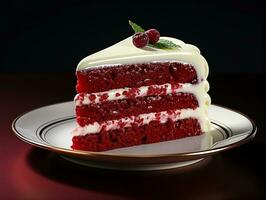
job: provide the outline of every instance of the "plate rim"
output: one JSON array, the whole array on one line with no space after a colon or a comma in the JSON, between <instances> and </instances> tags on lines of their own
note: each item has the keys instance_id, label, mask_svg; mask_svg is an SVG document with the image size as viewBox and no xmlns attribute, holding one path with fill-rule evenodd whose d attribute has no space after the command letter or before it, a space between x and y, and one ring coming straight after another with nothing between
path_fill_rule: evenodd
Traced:
<instances>
[{"instance_id":1,"label":"plate rim","mask_svg":"<svg viewBox=\"0 0 266 200\"><path fill-rule=\"evenodd\" d=\"M206 157L222 151L229 150L242 145L246 143L252 139L256 134L257 130L257 126L251 118L245 114L239 111L223 106L215 104L211 104L211 105L229 110L237 113L243 116L248 119L252 126L251 132L244 138L237 142L220 147L216 147L211 149L204 150L192 152L179 153L159 154L160 153L154 154L137 155L133 154L128 155L126 154L120 154L108 152L98 152L78 150L74 150L57 147L51 145L47 143L41 143L37 141L34 141L19 132L16 128L16 122L23 116L30 112L50 106L55 106L58 104L69 103L72 101L65 101L67 102L62 102L48 105L36 108L29 111L24 112L17 116L12 122L12 130L13 134L21 140L31 145L57 153L69 156L73 156L90 160L96 160L106 162L121 162L126 161L126 163L131 163L150 164L154 164L159 162L166 163L170 163L175 162L186 161Z\"/></svg>"}]
</instances>

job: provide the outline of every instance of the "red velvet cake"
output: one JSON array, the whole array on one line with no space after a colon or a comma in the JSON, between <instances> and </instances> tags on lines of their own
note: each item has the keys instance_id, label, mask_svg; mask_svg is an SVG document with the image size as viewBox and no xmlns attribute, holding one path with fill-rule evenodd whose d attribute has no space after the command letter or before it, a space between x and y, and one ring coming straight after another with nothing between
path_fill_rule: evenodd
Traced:
<instances>
[{"instance_id":1,"label":"red velvet cake","mask_svg":"<svg viewBox=\"0 0 266 200\"><path fill-rule=\"evenodd\" d=\"M108 48L84 58L79 64L76 71L77 79L77 84L76 88L78 93L75 99L77 122L78 126L73 132L72 149L94 151L104 151L112 149L172 140L189 136L193 136L201 134L209 130L210 124L207 113L207 110L210 103L210 98L207 92L209 89L209 85L206 79L208 74L208 66L206 60L202 57L198 48L174 38L162 37L161 38L172 42L179 46L179 48L173 49L160 49L151 47L139 48L134 46L130 37Z\"/></svg>"}]
</instances>

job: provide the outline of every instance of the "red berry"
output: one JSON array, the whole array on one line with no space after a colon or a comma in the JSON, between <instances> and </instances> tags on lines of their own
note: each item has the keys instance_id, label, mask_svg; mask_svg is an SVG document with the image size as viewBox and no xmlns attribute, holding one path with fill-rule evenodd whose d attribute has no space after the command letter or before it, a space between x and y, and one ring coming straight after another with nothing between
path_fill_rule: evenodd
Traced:
<instances>
[{"instance_id":1,"label":"red berry","mask_svg":"<svg viewBox=\"0 0 266 200\"><path fill-rule=\"evenodd\" d=\"M153 44L157 43L160 37L160 33L155 29L150 29L145 32L148 36L149 38L149 43Z\"/></svg>"},{"instance_id":2,"label":"red berry","mask_svg":"<svg viewBox=\"0 0 266 200\"><path fill-rule=\"evenodd\" d=\"M142 32L138 32L140 33L135 33L133 37L133 43L136 47L141 48L145 47L149 42L149 38L147 34Z\"/></svg>"}]
</instances>

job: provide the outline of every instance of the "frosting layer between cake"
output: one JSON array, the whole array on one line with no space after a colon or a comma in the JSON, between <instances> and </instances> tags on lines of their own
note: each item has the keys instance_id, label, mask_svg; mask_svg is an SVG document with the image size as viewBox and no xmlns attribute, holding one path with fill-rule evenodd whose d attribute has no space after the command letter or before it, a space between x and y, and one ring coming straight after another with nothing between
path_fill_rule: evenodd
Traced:
<instances>
[{"instance_id":1,"label":"frosting layer between cake","mask_svg":"<svg viewBox=\"0 0 266 200\"><path fill-rule=\"evenodd\" d=\"M200 106L205 104L210 105L210 98L208 94L205 94L204 98L200 97L205 93L209 91L209 84L206 80L199 84L192 84L188 83L184 84L173 84L167 83L162 85L158 85L144 86L137 88L123 88L115 89L103 92L93 93L77 94L74 100L77 107L78 106L87 105L93 103L100 103L106 101L110 101L122 99L141 97L149 95L165 95L173 93L191 93L195 95L199 101Z\"/></svg>"},{"instance_id":2,"label":"frosting layer between cake","mask_svg":"<svg viewBox=\"0 0 266 200\"><path fill-rule=\"evenodd\" d=\"M166 123L169 119L173 121L175 121L188 118L193 118L198 119L202 131L205 132L209 129L209 125L205 123L205 120L208 120L204 109L200 108L196 108L198 109L186 109L170 111L164 111L156 113L152 113L142 114L138 116L132 116L116 120L107 121L103 123L99 124L100 123L95 122L92 124L87 125L84 127L78 127L73 133L74 136L83 136L87 134L91 134L100 132L103 128L107 131L132 126L132 124L140 126L146 124L150 123L150 122L155 120L160 122L161 124Z\"/></svg>"}]
</instances>

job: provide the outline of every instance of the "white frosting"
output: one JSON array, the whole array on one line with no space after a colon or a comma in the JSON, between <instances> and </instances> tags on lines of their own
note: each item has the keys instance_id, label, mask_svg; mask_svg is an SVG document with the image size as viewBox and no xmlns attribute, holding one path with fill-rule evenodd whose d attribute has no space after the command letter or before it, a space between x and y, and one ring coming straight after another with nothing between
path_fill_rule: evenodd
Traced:
<instances>
[{"instance_id":1,"label":"white frosting","mask_svg":"<svg viewBox=\"0 0 266 200\"><path fill-rule=\"evenodd\" d=\"M130 37L112 46L91 55L81 60L77 67L77 71L92 67L95 68L106 65L111 66L116 66L122 64L128 64L152 62L180 62L192 64L196 71L199 82L198 84L191 84L187 83L179 85L183 86L173 90L171 84L157 85L153 85L156 87L162 87L167 86L167 94L174 92L185 92L194 94L199 102L199 106L196 110L190 109L175 110L170 116L166 110L159 113L148 113L137 116L133 116L115 120L107 121L100 124L96 122L92 124L89 124L84 127L79 127L72 133L76 136L79 135L83 135L100 132L103 127L107 130L110 130L120 128L119 124L123 123L127 126L131 126L131 124L137 120L143 120L143 123L138 125L147 124L151 121L156 119L156 115L160 115L160 119L161 123L165 123L169 117L174 121L187 118L194 118L198 119L202 131L205 132L209 130L210 124L207 113L208 105L209 107L211 101L207 92L209 89L209 85L206 79L208 75L209 71L207 62L201 54L199 49L191 44L187 44L180 40L168 37L162 37L160 38L170 40L176 44L181 46L181 48L170 50L165 50L148 47L142 48L136 48L132 43L132 37ZM128 98L122 93L133 88L119 88L121 89L116 89L99 93L85 94L84 98L80 100L77 95L75 99L77 106L100 102L100 98L104 93L108 94L108 98L106 100L110 101L119 99ZM138 96L147 96L148 86L143 86L138 89ZM93 103L88 97L93 94L97 97L95 98ZM116 96L116 92L123 95Z\"/></svg>"},{"instance_id":2,"label":"white frosting","mask_svg":"<svg viewBox=\"0 0 266 200\"><path fill-rule=\"evenodd\" d=\"M190 93L195 95L199 103L199 107L206 103L210 105L210 99L208 95L201 95L206 93L209 89L209 84L206 80L198 84L196 84L184 83L186 84L176 84L174 87L172 84L166 83L168 84L158 85L144 86L137 88L136 87L137 92L135 97L140 97L147 96L149 87L158 88L158 89L165 88L166 90L166 94L177 93ZM89 93L91 94L86 93L83 97L84 98L79 98L80 94L77 94L75 98L75 102L76 106L89 105L87 104L96 103L100 103L100 97L104 95L108 95L108 97L104 100L106 101L110 101L124 99L129 98L123 93L131 90L131 88L118 88L120 89L115 89L103 92L93 93ZM91 100L88 98L92 95L95 96L95 99Z\"/></svg>"},{"instance_id":3,"label":"white frosting","mask_svg":"<svg viewBox=\"0 0 266 200\"><path fill-rule=\"evenodd\" d=\"M194 110L192 109L187 109L175 110L172 112L163 111L161 112L155 113L141 114L137 116L132 116L123 118L116 120L114 120L106 121L100 124L97 122L87 125L83 127L78 127L72 132L73 136L83 136L87 134L99 133L104 126L106 131L113 130L121 128L121 124L123 124L123 127L129 127L134 123L138 123L139 126L146 124L149 124L151 121L156 120L160 120L160 123L166 123L168 119L175 121L187 118L194 118L198 119L200 125L203 132L207 131L209 128L209 124L205 124L206 118L205 110L202 108L198 108Z\"/></svg>"},{"instance_id":4,"label":"white frosting","mask_svg":"<svg viewBox=\"0 0 266 200\"><path fill-rule=\"evenodd\" d=\"M166 50L148 47L143 48L139 48L135 47L132 43L132 37L128 37L128 38L112 46L93 54L82 59L78 65L76 70L81 70L85 69L89 67L95 67L105 65L113 65L124 64L141 63L159 61L176 61L180 62L189 63L193 65L197 73L199 79L205 79L208 75L208 65L204 57L200 55L200 52L198 48L190 44L187 44L180 40L174 38L166 37L161 37L162 39L166 39L171 41L176 44L181 46L181 48L169 50Z\"/></svg>"}]
</instances>

